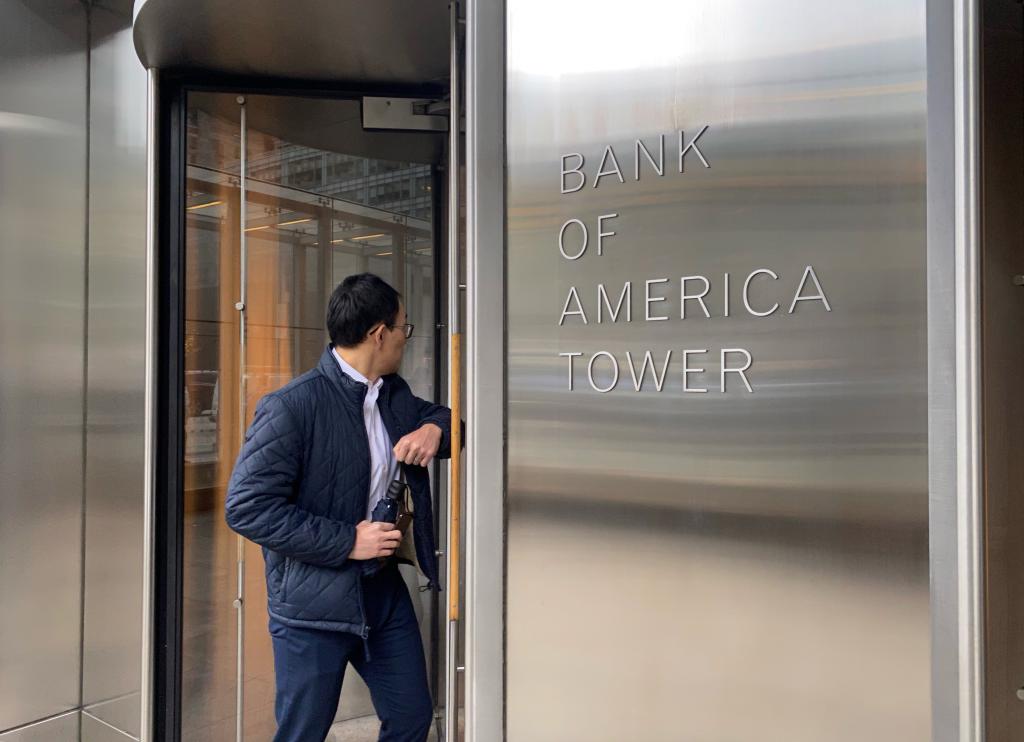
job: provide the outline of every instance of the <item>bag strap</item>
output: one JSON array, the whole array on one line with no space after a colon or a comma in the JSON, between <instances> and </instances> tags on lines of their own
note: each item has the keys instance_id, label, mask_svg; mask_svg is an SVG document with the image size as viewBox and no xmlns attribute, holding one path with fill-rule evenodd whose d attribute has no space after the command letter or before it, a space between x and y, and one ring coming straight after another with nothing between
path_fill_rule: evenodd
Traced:
<instances>
[{"instance_id":1,"label":"bag strap","mask_svg":"<svg viewBox=\"0 0 1024 742\"><path fill-rule=\"evenodd\" d=\"M412 512L412 506L411 491L408 485L406 474L406 467L404 463L399 462L399 481L406 485L403 506L404 512Z\"/></svg>"}]
</instances>

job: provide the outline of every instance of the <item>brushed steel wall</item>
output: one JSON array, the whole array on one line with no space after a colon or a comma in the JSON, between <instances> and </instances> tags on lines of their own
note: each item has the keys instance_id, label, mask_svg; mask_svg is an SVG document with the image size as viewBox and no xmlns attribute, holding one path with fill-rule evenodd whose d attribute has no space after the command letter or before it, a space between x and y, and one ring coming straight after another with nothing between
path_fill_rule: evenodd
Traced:
<instances>
[{"instance_id":1,"label":"brushed steel wall","mask_svg":"<svg viewBox=\"0 0 1024 742\"><path fill-rule=\"evenodd\" d=\"M0 347L0 621L0 731L75 708L79 702L82 530L84 301L86 182L86 27L84 6L76 2L49 3L45 7L13 0L0 0ZM17 739L33 739L27 732Z\"/></svg>"},{"instance_id":2,"label":"brushed steel wall","mask_svg":"<svg viewBox=\"0 0 1024 742\"><path fill-rule=\"evenodd\" d=\"M145 330L144 318L146 214L146 74L133 49L130 13L94 6L91 15L91 59L89 213L89 290L85 544L83 687L83 705L89 714L133 736L139 737L142 620L143 484L143 413ZM83 738L98 739L116 733L84 715Z\"/></svg>"},{"instance_id":3,"label":"brushed steel wall","mask_svg":"<svg viewBox=\"0 0 1024 742\"><path fill-rule=\"evenodd\" d=\"M80 738L81 714L77 711L67 713L6 732L0 734L0 742L77 742Z\"/></svg>"},{"instance_id":4,"label":"brushed steel wall","mask_svg":"<svg viewBox=\"0 0 1024 742\"><path fill-rule=\"evenodd\" d=\"M0 374L0 730L3 740L93 740L138 735L141 620L143 289L145 282L145 76L132 47L130 4L117 2L89 9L75 0L47 4L0 1Z\"/></svg>"},{"instance_id":5,"label":"brushed steel wall","mask_svg":"<svg viewBox=\"0 0 1024 742\"><path fill-rule=\"evenodd\" d=\"M922 741L930 738L925 255L925 0L847 4L639 0L625 5L508 0L508 437L507 732L509 740L859 741ZM626 281L632 281L632 321L596 322L599 282L616 301ZM661 393L651 379L636 393L625 353L641 359L648 349L659 365L673 351ZM568 261L559 254L558 229L572 217L587 223L591 242L583 258ZM720 393L720 350L740 347L751 353L750 394L735 374ZM620 363L618 386L604 394L591 389L586 362L603 350ZM575 194L559 192L561 155L582 153L587 185ZM681 320L680 276L707 276L709 319L691 299ZM641 137L655 156L660 134L665 134L665 175L656 175L645 158L635 181L634 141ZM829 302L805 301L788 311L807 265L812 265ZM613 146L625 182L610 174L592 186L606 146ZM772 270L753 279L749 303L758 310L781 304L771 316L754 316L743 307L742 282L757 269ZM698 146L709 168L690 149L678 173L678 130L689 140L707 125ZM576 286L588 323L575 314L558 323L571 288ZM610 359L601 355L593 368L598 387L612 383ZM612 231L597 255L598 216L613 213ZM708 393L684 393L684 349L710 351L691 356L689 384ZM666 279L653 285L651 312L665 321L645 321L645 280ZM572 392L566 356L578 351ZM730 274L729 315L725 316L725 273Z\"/></svg>"},{"instance_id":6,"label":"brushed steel wall","mask_svg":"<svg viewBox=\"0 0 1024 742\"><path fill-rule=\"evenodd\" d=\"M83 711L81 715L81 726L79 742L127 742L132 739L138 740L138 736L127 736L121 728L100 720L95 716Z\"/></svg>"}]
</instances>

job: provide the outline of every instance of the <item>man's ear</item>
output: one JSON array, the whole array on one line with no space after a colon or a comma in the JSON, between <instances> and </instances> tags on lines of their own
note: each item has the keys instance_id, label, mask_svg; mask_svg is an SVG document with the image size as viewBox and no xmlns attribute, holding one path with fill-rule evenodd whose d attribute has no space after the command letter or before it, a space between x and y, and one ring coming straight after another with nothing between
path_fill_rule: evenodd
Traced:
<instances>
[{"instance_id":1,"label":"man's ear","mask_svg":"<svg viewBox=\"0 0 1024 742\"><path fill-rule=\"evenodd\" d=\"M380 323L368 333L377 348L382 347L383 341L383 331L385 327L384 323Z\"/></svg>"}]
</instances>

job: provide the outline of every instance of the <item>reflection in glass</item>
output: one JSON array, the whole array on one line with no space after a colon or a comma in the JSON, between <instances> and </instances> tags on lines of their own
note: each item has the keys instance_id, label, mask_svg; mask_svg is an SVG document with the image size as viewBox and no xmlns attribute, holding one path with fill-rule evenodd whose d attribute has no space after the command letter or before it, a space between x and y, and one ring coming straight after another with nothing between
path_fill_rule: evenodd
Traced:
<instances>
[{"instance_id":1,"label":"reflection in glass","mask_svg":"<svg viewBox=\"0 0 1024 742\"><path fill-rule=\"evenodd\" d=\"M434 291L431 166L387 161L311 148L262 131L260 117L250 115L247 136L246 204L240 204L240 145L238 107L232 94L191 94L188 112L186 211L185 431L183 677L182 736L191 742L221 742L235 737L236 677L236 596L238 540L222 521L225 490L246 425L259 398L315 365L327 342L324 320L327 299L336 284L352 272L373 271L390 282L405 296L408 315L417 328L407 347L402 373L421 397L434 395ZM243 548L245 566L244 645L244 738L263 741L272 737L274 676L267 622L262 556L259 547L246 541ZM244 379L240 379L240 312L234 307L240 296L240 211L245 208L247 265L246 351ZM338 718L373 714L364 689L350 672ZM336 101L339 107L359 104L352 101ZM238 409L244 387L245 412Z\"/></svg>"}]
</instances>

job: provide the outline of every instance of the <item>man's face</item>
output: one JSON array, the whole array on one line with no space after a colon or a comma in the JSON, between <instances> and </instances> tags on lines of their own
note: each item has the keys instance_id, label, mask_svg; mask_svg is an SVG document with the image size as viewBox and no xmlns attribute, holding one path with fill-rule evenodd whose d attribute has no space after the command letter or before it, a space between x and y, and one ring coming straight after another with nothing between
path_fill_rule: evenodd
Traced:
<instances>
[{"instance_id":1,"label":"man's face","mask_svg":"<svg viewBox=\"0 0 1024 742\"><path fill-rule=\"evenodd\" d=\"M380 354L382 373L394 373L398 371L401 364L404 348L406 344L405 329L407 318L405 306L401 304L392 327L385 326L381 331L381 341Z\"/></svg>"}]
</instances>

